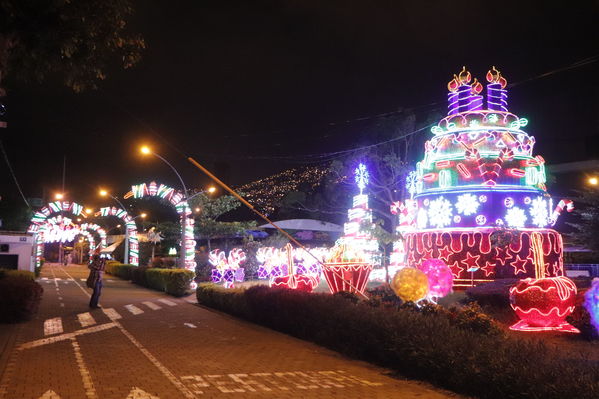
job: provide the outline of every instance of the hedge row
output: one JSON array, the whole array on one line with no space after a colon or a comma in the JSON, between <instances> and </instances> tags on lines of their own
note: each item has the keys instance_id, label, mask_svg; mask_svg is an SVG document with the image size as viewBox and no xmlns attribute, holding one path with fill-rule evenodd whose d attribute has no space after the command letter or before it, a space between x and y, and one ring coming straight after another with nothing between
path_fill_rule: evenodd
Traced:
<instances>
[{"instance_id":1,"label":"hedge row","mask_svg":"<svg viewBox=\"0 0 599 399\"><path fill-rule=\"evenodd\" d=\"M454 391L483 398L599 398L599 364L579 359L562 360L553 349L541 344L500 334L485 334L454 324L444 313L416 311L412 308L396 308L374 307L366 302L355 302L343 297L256 286L245 290L227 290L211 284L202 284L195 290L199 303L300 338L308 340L356 358L370 361L395 370L406 376L428 381Z\"/></svg>"},{"instance_id":2,"label":"hedge row","mask_svg":"<svg viewBox=\"0 0 599 399\"><path fill-rule=\"evenodd\" d=\"M11 323L30 319L33 314L37 312L43 291L43 287L34 281L34 273L26 271L0 269L0 323Z\"/></svg>"},{"instance_id":3,"label":"hedge row","mask_svg":"<svg viewBox=\"0 0 599 399\"><path fill-rule=\"evenodd\" d=\"M107 273L133 282L140 285L157 290L162 291L174 296L182 296L186 294L192 281L195 276L194 272L184 269L168 269L140 267L130 265L126 265L111 261L106 263L106 271Z\"/></svg>"}]
</instances>

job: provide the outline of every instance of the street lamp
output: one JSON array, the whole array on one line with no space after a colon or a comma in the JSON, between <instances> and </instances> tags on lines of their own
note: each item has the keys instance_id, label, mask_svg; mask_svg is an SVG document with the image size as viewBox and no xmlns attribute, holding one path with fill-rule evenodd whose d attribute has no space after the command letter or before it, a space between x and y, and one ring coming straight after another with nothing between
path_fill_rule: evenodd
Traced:
<instances>
[{"instance_id":1,"label":"street lamp","mask_svg":"<svg viewBox=\"0 0 599 399\"><path fill-rule=\"evenodd\" d=\"M152 155L156 157L169 166L175 174L179 180L183 189L183 193L184 195L183 200L187 202L189 198L187 188L181 176L175 168L164 158L158 154L154 152L147 146L143 146L140 148L140 152L145 155ZM182 221L181 244L181 255L182 255L180 260L181 264L181 268L185 268L186 250L186 244L187 220L188 217L184 209L182 217Z\"/></svg>"},{"instance_id":2,"label":"street lamp","mask_svg":"<svg viewBox=\"0 0 599 399\"><path fill-rule=\"evenodd\" d=\"M599 178L598 178L594 176L587 179L588 184L589 184L593 186L597 186L599 183Z\"/></svg>"},{"instance_id":3,"label":"street lamp","mask_svg":"<svg viewBox=\"0 0 599 399\"><path fill-rule=\"evenodd\" d=\"M62 200L64 198L64 194L62 193L56 193L55 195L55 199L58 200Z\"/></svg>"}]
</instances>

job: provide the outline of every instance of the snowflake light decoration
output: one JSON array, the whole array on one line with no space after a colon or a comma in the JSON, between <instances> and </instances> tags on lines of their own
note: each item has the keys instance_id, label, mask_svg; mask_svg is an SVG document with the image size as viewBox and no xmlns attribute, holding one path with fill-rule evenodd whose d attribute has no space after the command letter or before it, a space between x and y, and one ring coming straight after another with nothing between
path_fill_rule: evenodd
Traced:
<instances>
[{"instance_id":1,"label":"snowflake light decoration","mask_svg":"<svg viewBox=\"0 0 599 399\"><path fill-rule=\"evenodd\" d=\"M477 210L480 204L476 196L472 194L463 194L459 196L455 205L457 212L466 216L474 214Z\"/></svg>"},{"instance_id":2,"label":"snowflake light decoration","mask_svg":"<svg viewBox=\"0 0 599 399\"><path fill-rule=\"evenodd\" d=\"M410 197L412 200L414 195L417 191L418 176L416 171L412 171L407 175L406 180L406 188L410 195Z\"/></svg>"},{"instance_id":3,"label":"snowflake light decoration","mask_svg":"<svg viewBox=\"0 0 599 399\"><path fill-rule=\"evenodd\" d=\"M543 227L547 225L549 216L549 214L547 205L547 201L541 198L535 198L532 202L530 207L529 212L532 217L532 223L539 227Z\"/></svg>"},{"instance_id":4,"label":"snowflake light decoration","mask_svg":"<svg viewBox=\"0 0 599 399\"><path fill-rule=\"evenodd\" d=\"M362 194L364 188L368 185L369 181L369 173L367 169L365 164L362 163L361 162L355 170L355 180L359 189L360 189L360 194Z\"/></svg>"},{"instance_id":5,"label":"snowflake light decoration","mask_svg":"<svg viewBox=\"0 0 599 399\"><path fill-rule=\"evenodd\" d=\"M513 208L508 209L505 218L504 218L508 226L513 227L524 227L527 218L526 214L524 210L518 207L514 206Z\"/></svg>"},{"instance_id":6,"label":"snowflake light decoration","mask_svg":"<svg viewBox=\"0 0 599 399\"><path fill-rule=\"evenodd\" d=\"M451 223L453 211L451 202L447 200L441 196L441 197L431 201L429 207L428 212L428 216L430 224L435 227L440 228L447 226Z\"/></svg>"}]
</instances>

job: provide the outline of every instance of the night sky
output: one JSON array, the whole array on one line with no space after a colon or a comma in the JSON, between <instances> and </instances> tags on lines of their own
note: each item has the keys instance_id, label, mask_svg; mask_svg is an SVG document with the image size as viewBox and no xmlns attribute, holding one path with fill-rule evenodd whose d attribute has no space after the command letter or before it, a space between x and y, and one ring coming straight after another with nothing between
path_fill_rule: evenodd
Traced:
<instances>
[{"instance_id":1,"label":"night sky","mask_svg":"<svg viewBox=\"0 0 599 399\"><path fill-rule=\"evenodd\" d=\"M242 184L302 163L301 155L348 149L369 141L364 135L364 122L356 119L413 107L419 127L431 113L446 114L446 82L465 65L482 82L489 67L496 64L510 83L522 82L509 89L509 110L530 120L527 131L538 139L535 153L543 155L549 164L599 158L599 62L539 77L599 54L598 2L483 1L174 1L138 1L131 27L143 35L147 45L142 62L132 70L114 70L98 90L76 95L52 80L40 85L9 85L8 128L1 132L5 148L27 197L49 196L60 189L64 154L67 160L66 183L69 199L93 205L101 204L95 193L100 185L116 194L125 193L131 184L156 179L178 187L175 175L156 159L145 159L137 154L140 143L148 143L180 170L189 187L207 186L207 179L185 161L182 153L189 154L217 171L230 184ZM0 165L0 196L17 199L18 194L3 160ZM293 156L291 161L282 162L278 156ZM427 129L421 136L431 136Z\"/></svg>"}]
</instances>

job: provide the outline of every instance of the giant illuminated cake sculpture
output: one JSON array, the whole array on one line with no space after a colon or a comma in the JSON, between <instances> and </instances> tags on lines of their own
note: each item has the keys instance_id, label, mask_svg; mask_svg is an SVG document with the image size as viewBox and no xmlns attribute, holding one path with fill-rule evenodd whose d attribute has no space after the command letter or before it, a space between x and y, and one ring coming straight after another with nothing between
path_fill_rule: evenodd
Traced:
<instances>
[{"instance_id":1,"label":"giant illuminated cake sculpture","mask_svg":"<svg viewBox=\"0 0 599 399\"><path fill-rule=\"evenodd\" d=\"M571 205L562 201L552 213L553 204L545 186L546 179L544 158L532 152L536 139L522 130L529 121L508 112L506 81L494 66L486 75L486 108L482 94L483 86L465 68L448 83L449 114L430 130L435 136L426 142L424 159L417 163L416 172L408 186L417 204L413 207L415 229L405 233L407 264L418 264L424 259L437 258L444 260L452 270L455 286L467 286L499 278L518 277L563 276L562 241L559 233L551 229L564 205ZM495 241L495 237L509 236L507 242Z\"/></svg>"}]
</instances>

